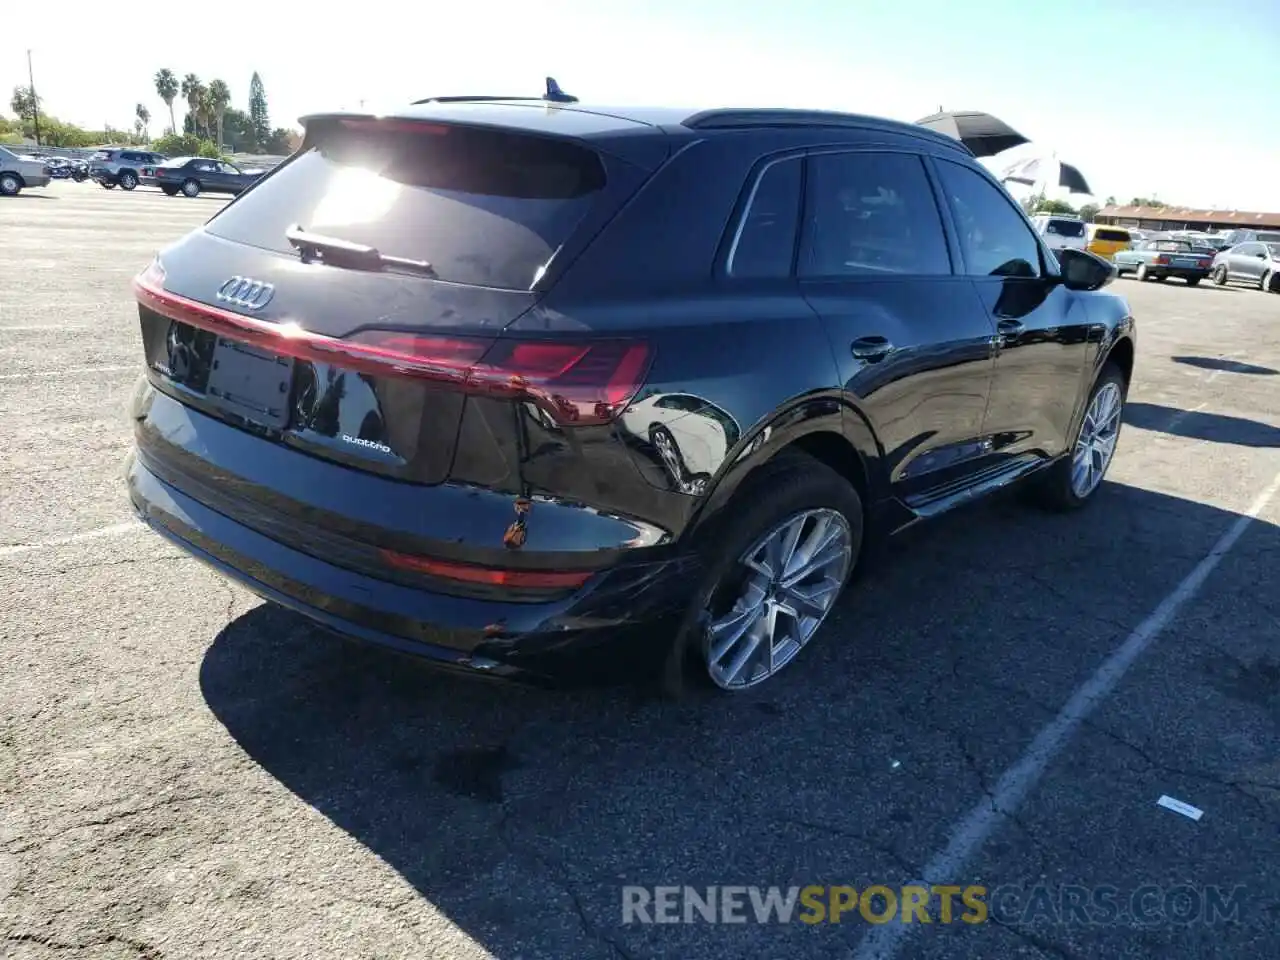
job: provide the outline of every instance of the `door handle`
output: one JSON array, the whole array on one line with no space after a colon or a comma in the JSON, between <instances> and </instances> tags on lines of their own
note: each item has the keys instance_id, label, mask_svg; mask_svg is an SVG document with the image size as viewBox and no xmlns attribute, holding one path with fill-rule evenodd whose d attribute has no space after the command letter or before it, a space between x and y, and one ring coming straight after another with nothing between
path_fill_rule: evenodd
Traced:
<instances>
[{"instance_id":1,"label":"door handle","mask_svg":"<svg viewBox=\"0 0 1280 960\"><path fill-rule=\"evenodd\" d=\"M888 339L881 336L868 336L854 340L851 344L851 352L854 358L872 363L879 362L895 349Z\"/></svg>"},{"instance_id":2,"label":"door handle","mask_svg":"<svg viewBox=\"0 0 1280 960\"><path fill-rule=\"evenodd\" d=\"M1015 339L1025 331L1025 325L1019 321L1010 319L1005 319L998 322L998 330L1000 335L1003 340L1007 341Z\"/></svg>"}]
</instances>

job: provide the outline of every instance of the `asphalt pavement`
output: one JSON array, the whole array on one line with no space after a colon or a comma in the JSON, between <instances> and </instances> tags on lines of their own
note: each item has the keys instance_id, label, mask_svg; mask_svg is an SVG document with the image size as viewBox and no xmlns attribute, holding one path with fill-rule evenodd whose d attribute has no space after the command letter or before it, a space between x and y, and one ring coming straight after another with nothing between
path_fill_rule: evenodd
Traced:
<instances>
[{"instance_id":1,"label":"asphalt pavement","mask_svg":"<svg viewBox=\"0 0 1280 960\"><path fill-rule=\"evenodd\" d=\"M1098 500L1078 515L1049 515L1004 497L911 531L848 592L818 642L776 681L745 697L659 702L637 691L551 694L444 678L407 659L353 645L265 605L151 535L134 522L121 481L141 345L128 281L160 247L212 216L222 202L67 183L0 202L0 956L121 958L1162 958L1273 956L1280 928L1280 298L1245 289L1116 281L1139 321L1138 363L1117 458ZM820 902L879 884L895 895L912 882L986 888L986 922L869 921L859 907L835 922L623 922L627 897L649 898L648 918L684 919L691 900L658 887L822 887ZM1158 804L1165 795L1202 812L1198 819ZM862 904L873 919L889 901Z\"/></svg>"}]
</instances>

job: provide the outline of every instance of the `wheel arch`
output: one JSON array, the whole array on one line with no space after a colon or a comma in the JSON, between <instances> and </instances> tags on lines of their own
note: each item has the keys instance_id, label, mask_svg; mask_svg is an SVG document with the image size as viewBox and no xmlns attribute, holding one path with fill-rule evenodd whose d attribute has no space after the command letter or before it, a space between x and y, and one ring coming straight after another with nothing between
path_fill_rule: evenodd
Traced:
<instances>
[{"instance_id":1,"label":"wheel arch","mask_svg":"<svg viewBox=\"0 0 1280 960\"><path fill-rule=\"evenodd\" d=\"M871 504L882 495L877 470L881 460L879 444L862 414L840 400L832 398L812 398L792 405L755 429L741 441L691 519L685 533L694 534L722 516L751 480L783 456L799 452L825 464L851 483L862 501L865 517L869 518Z\"/></svg>"},{"instance_id":2,"label":"wheel arch","mask_svg":"<svg viewBox=\"0 0 1280 960\"><path fill-rule=\"evenodd\" d=\"M16 177L21 187L26 188L27 184L23 175L18 170L0 169L0 176L9 175Z\"/></svg>"}]
</instances>

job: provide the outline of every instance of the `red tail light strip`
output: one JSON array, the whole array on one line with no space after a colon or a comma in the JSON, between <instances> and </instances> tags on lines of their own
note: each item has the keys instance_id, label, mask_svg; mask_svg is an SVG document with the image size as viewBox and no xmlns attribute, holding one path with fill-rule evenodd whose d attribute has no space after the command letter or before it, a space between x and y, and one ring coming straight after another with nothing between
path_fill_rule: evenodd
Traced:
<instances>
[{"instance_id":1,"label":"red tail light strip","mask_svg":"<svg viewBox=\"0 0 1280 960\"><path fill-rule=\"evenodd\" d=\"M409 555L383 549L378 552L388 564L398 568L466 583L499 586L552 589L581 587L592 575L594 571L546 571L493 568Z\"/></svg>"},{"instance_id":2,"label":"red tail light strip","mask_svg":"<svg viewBox=\"0 0 1280 960\"><path fill-rule=\"evenodd\" d=\"M644 381L653 356L647 344L629 341L516 341L492 338L434 337L394 331L365 331L350 340L339 339L304 330L296 324L270 322L204 304L162 289L159 268L147 270L134 281L138 303L162 316L286 356L381 376L391 375L440 381L470 392L526 398L538 404L564 425L608 424L628 405Z\"/></svg>"}]
</instances>

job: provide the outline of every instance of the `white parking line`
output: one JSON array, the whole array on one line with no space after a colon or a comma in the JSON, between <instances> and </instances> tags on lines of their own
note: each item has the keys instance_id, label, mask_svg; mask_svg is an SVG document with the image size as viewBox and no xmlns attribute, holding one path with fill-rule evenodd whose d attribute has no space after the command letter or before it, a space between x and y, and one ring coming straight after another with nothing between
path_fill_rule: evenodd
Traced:
<instances>
[{"instance_id":1,"label":"white parking line","mask_svg":"<svg viewBox=\"0 0 1280 960\"><path fill-rule=\"evenodd\" d=\"M125 523L117 524L80 534L31 542L33 543L0 546L0 557L7 557L38 550L55 548L85 541L127 535L144 531L148 528L136 520Z\"/></svg>"},{"instance_id":2,"label":"white parking line","mask_svg":"<svg viewBox=\"0 0 1280 960\"><path fill-rule=\"evenodd\" d=\"M134 371L141 373L143 369L140 363L126 366L92 366L45 370L13 374L6 374L0 375L0 381L22 380L40 378L54 378L62 376L90 373L112 373Z\"/></svg>"},{"instance_id":3,"label":"white parking line","mask_svg":"<svg viewBox=\"0 0 1280 960\"><path fill-rule=\"evenodd\" d=\"M983 798L953 830L946 848L934 857L924 868L920 885L954 883L1005 817L1013 816L1042 776L1049 763L1061 752L1082 722L1115 689L1127 671L1172 621L1183 606L1197 595L1213 571L1280 489L1279 473L1242 516L1238 517L1194 568L1133 631L1088 680L1078 687L1056 717L1038 734L1019 760L1002 774L990 796ZM863 938L853 956L855 960L891 960L916 925L886 924L872 928Z\"/></svg>"}]
</instances>

